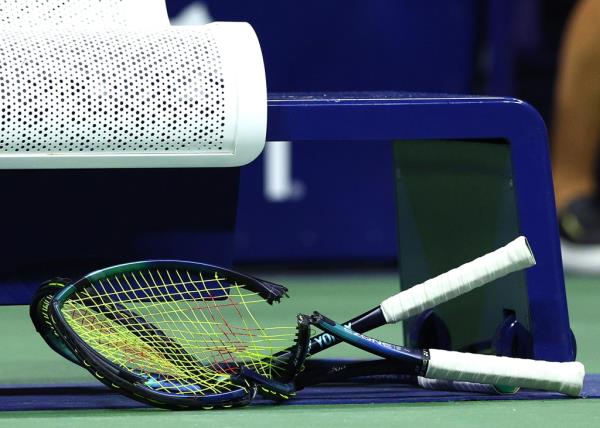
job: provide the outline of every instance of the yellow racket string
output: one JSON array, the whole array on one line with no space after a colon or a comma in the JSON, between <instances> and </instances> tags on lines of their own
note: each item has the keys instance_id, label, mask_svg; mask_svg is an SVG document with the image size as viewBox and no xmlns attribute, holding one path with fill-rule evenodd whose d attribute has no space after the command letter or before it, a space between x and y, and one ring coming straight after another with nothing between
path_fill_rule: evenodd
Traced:
<instances>
[{"instance_id":1,"label":"yellow racket string","mask_svg":"<svg viewBox=\"0 0 600 428\"><path fill-rule=\"evenodd\" d=\"M149 378L159 380L155 389L165 389L183 394L199 394L216 393L238 388L230 380L230 375L242 365L272 379L282 372L284 365L273 355L294 343L295 327L263 327L252 311L253 306L268 306L262 297L237 283L215 273L208 278L203 273L176 269L154 269L120 274L100 280L72 296L64 305L62 311L65 319L79 337L113 364Z\"/></svg>"}]
</instances>

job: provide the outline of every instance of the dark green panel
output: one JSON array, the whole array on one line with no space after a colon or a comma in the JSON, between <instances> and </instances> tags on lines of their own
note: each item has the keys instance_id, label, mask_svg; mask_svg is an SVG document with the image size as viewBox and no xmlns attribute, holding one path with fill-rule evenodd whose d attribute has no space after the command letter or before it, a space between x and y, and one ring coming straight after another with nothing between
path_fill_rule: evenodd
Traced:
<instances>
[{"instance_id":1,"label":"dark green panel","mask_svg":"<svg viewBox=\"0 0 600 428\"><path fill-rule=\"evenodd\" d=\"M400 273L403 288L407 288L458 266L508 243L520 234L511 171L510 151L508 144L500 142L438 141L404 141L394 143L395 166L397 189ZM449 303L442 305L435 310L450 329L453 349L464 349L469 345L490 340L504 317L503 311L507 309L516 312L517 317L527 328L529 324L528 305L524 273L516 273ZM406 323L405 336L415 323Z\"/></svg>"}]
</instances>

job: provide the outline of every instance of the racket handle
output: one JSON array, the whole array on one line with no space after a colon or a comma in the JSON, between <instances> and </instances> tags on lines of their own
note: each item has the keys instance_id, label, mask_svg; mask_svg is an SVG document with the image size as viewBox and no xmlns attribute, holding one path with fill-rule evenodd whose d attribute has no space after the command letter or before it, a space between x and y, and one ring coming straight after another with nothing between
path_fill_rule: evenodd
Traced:
<instances>
[{"instance_id":1,"label":"racket handle","mask_svg":"<svg viewBox=\"0 0 600 428\"><path fill-rule=\"evenodd\" d=\"M426 377L430 378L500 385L504 385L559 392L573 396L578 396L582 390L585 371L583 364L579 362L567 362L563 363L531 360L447 351L431 349Z\"/></svg>"},{"instance_id":2,"label":"racket handle","mask_svg":"<svg viewBox=\"0 0 600 428\"><path fill-rule=\"evenodd\" d=\"M385 300L380 306L387 323L394 323L406 319L497 279L516 271L535 265L535 259L525 237L522 236L503 247L418 285L412 287Z\"/></svg>"},{"instance_id":3,"label":"racket handle","mask_svg":"<svg viewBox=\"0 0 600 428\"><path fill-rule=\"evenodd\" d=\"M416 381L420 387L430 390L447 391L452 391L489 394L494 395L507 395L516 393L519 387L501 389L503 388L492 385L479 383L456 381L440 379L432 379L419 376Z\"/></svg>"}]
</instances>

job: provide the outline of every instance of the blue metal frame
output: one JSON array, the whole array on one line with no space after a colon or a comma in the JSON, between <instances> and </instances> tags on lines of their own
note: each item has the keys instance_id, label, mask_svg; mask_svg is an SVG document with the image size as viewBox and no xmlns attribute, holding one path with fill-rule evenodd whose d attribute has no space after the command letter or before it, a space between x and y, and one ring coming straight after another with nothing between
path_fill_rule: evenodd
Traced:
<instances>
[{"instance_id":1,"label":"blue metal frame","mask_svg":"<svg viewBox=\"0 0 600 428\"><path fill-rule=\"evenodd\" d=\"M312 141L379 141L388 143L395 140L440 140L465 139L476 140L503 139L510 145L518 213L521 231L529 239L538 263L526 272L535 358L557 361L566 361L574 359L575 345L570 329L557 227L546 127L541 117L530 105L514 98L438 95L411 93L342 93L329 95L299 94L271 94L269 100L269 122L267 140Z\"/></svg>"}]
</instances>

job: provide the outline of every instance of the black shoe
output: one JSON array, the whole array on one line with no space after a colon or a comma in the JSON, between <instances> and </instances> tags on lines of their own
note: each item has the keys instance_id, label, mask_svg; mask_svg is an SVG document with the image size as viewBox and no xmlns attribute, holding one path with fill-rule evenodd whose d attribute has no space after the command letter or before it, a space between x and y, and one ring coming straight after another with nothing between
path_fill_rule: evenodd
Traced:
<instances>
[{"instance_id":1,"label":"black shoe","mask_svg":"<svg viewBox=\"0 0 600 428\"><path fill-rule=\"evenodd\" d=\"M559 224L563 262L565 272L596 275L600 275L600 195L576 199L559 213Z\"/></svg>"}]
</instances>

